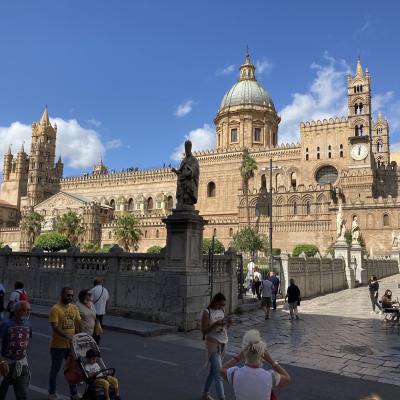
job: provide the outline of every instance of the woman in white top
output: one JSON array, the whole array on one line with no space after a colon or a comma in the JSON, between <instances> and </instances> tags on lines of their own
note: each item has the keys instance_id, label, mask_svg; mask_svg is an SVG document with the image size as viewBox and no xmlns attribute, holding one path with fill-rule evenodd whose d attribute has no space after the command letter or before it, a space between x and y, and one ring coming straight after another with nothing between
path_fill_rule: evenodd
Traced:
<instances>
[{"instance_id":1,"label":"woman in white top","mask_svg":"<svg viewBox=\"0 0 400 400\"><path fill-rule=\"evenodd\" d=\"M272 358L266 350L266 344L261 339L259 331L255 330L250 330L244 335L242 343L242 352L224 365L221 370L222 377L233 385L234 392L237 400L267 400L271 399L271 393L274 388L279 388L284 386L290 382L290 375L276 362ZM263 360L270 364L273 370L266 370L262 368L262 364ZM245 365L242 367L235 366L244 359Z\"/></svg>"},{"instance_id":2,"label":"woman in white top","mask_svg":"<svg viewBox=\"0 0 400 400\"><path fill-rule=\"evenodd\" d=\"M75 303L79 310L81 318L81 331L86 333L91 336L94 336L95 331L96 319L96 311L94 306L91 300L92 295L89 289L84 289L79 292L78 297L79 301Z\"/></svg>"},{"instance_id":3,"label":"woman in white top","mask_svg":"<svg viewBox=\"0 0 400 400\"><path fill-rule=\"evenodd\" d=\"M212 384L214 381L218 400L224 400L225 397L222 378L220 374L220 370L225 349L225 347L228 341L227 328L230 324L230 320L225 317L224 309L226 301L225 296L221 293L217 293L213 298L209 306L202 311L201 328L206 345L207 357L209 364L209 372L205 383L202 400L212 400L209 391Z\"/></svg>"}]
</instances>

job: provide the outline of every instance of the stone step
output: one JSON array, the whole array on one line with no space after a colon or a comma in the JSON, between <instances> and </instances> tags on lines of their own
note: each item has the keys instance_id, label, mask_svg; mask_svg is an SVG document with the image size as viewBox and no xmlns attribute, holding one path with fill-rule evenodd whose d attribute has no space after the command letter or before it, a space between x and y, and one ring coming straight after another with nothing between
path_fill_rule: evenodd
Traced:
<instances>
[{"instance_id":1,"label":"stone step","mask_svg":"<svg viewBox=\"0 0 400 400\"><path fill-rule=\"evenodd\" d=\"M138 320L116 316L106 315L103 322L104 328L111 330L133 334L144 337L153 337L176 332L176 327L152 322ZM37 316L47 318L50 310L50 306L47 306L35 304L31 304L32 311L31 314Z\"/></svg>"}]
</instances>

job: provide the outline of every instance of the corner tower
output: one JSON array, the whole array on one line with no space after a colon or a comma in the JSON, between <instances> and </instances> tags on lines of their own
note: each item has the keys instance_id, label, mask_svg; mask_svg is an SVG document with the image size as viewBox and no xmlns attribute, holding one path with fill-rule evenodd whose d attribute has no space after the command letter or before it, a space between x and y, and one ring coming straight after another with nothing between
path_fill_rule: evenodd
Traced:
<instances>
[{"instance_id":1,"label":"corner tower","mask_svg":"<svg viewBox=\"0 0 400 400\"><path fill-rule=\"evenodd\" d=\"M39 123L32 123L32 139L31 150L29 160L29 167L27 193L28 201L28 206L34 206L59 191L59 183L62 173L62 164L60 159L55 167L56 136L57 130L57 125L52 126L49 119L48 111L46 106Z\"/></svg>"},{"instance_id":2,"label":"corner tower","mask_svg":"<svg viewBox=\"0 0 400 400\"><path fill-rule=\"evenodd\" d=\"M247 51L244 64L241 65L240 70L239 79L224 96L217 114L214 120L216 128L216 148L221 149L240 147L253 148L272 148L276 146L278 142L278 126L280 119L276 111L271 97L268 93L257 80L255 73L256 68L251 62L249 55Z\"/></svg>"}]
</instances>

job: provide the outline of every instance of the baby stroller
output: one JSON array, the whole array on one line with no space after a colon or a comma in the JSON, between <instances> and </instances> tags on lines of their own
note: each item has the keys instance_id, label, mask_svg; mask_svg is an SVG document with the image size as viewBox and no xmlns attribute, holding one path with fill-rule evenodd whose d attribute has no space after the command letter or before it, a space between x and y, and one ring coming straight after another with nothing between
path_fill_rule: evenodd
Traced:
<instances>
[{"instance_id":1,"label":"baby stroller","mask_svg":"<svg viewBox=\"0 0 400 400\"><path fill-rule=\"evenodd\" d=\"M66 366L64 372L66 380L71 384L78 384L82 383L86 384L84 393L81 398L81 400L104 400L104 396L103 389L99 386L95 384L95 379L102 374L113 375L115 374L115 368L107 368L100 356L97 360L97 362L100 366L101 370L96 377L90 377L84 367L84 364L86 353L90 348L100 352L97 344L91 336L86 333L78 333L72 337L71 352L66 361ZM110 385L110 398L115 400L115 393Z\"/></svg>"}]
</instances>

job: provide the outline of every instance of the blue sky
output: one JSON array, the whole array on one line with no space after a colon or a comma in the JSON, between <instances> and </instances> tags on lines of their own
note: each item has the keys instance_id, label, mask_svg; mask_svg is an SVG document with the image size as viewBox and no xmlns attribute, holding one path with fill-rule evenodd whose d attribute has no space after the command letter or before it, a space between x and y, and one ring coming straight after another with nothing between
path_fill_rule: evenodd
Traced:
<instances>
[{"instance_id":1,"label":"blue sky","mask_svg":"<svg viewBox=\"0 0 400 400\"><path fill-rule=\"evenodd\" d=\"M39 0L33 1L4 0L0 4L0 157L12 141L14 152L23 142L29 147L30 123L39 119L46 103L59 129L59 150L64 157L66 175L75 175L91 170L92 163L102 155L109 167L116 170L132 166L143 168L160 166L172 162L177 149L187 136L193 139L197 148L213 147L213 120L224 93L237 80L237 67L243 62L246 45L250 48L251 59L258 66L257 77L271 95L281 116L280 142L297 141L299 121L345 114L346 98L345 94L346 72L354 70L356 57L360 53L363 67L368 67L372 77L375 112L379 109L389 118L393 147L400 148L400 88L399 24L400 6L395 0L382 2L338 0L334 2L298 1L238 1L234 0L170 1Z\"/></svg>"}]
</instances>

